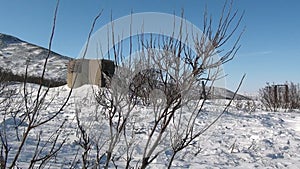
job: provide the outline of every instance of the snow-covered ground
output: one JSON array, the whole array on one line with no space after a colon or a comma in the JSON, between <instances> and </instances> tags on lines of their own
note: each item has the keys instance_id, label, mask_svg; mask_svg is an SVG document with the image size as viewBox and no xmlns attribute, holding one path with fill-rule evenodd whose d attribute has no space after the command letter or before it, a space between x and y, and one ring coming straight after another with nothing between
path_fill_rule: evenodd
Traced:
<instances>
[{"instance_id":1,"label":"snow-covered ground","mask_svg":"<svg viewBox=\"0 0 300 169\"><path fill-rule=\"evenodd\" d=\"M296 133L297 131L299 135L300 131L300 116L294 116L290 119L286 119L286 123L288 124L287 126L296 131Z\"/></svg>"},{"instance_id":2,"label":"snow-covered ground","mask_svg":"<svg viewBox=\"0 0 300 169\"><path fill-rule=\"evenodd\" d=\"M300 164L300 112L295 110L290 112L268 112L258 109L254 112L247 112L236 108L237 102L234 102L232 107L219 119L217 123L201 136L190 146L178 154L175 158L172 168L299 168ZM75 111L79 112L80 119L90 138L105 143L109 133L108 123L104 115L101 111L101 106L97 106L93 96L92 87L88 85L75 89L67 106L59 116L41 127L36 128L31 132L20 157L20 159L17 163L20 168L27 168L36 149L37 137L40 133L42 137L42 145L46 146L41 154L45 153L52 148L46 142L56 132L62 122L66 120L60 142L66 138L66 142L55 159L50 160L51 168L69 168L71 164L75 161L74 168L80 168L80 164L82 150L78 144L80 136L75 117ZM134 110L128 128L132 127L133 134L129 134L134 144L132 165L137 164L142 156L146 140L154 118L149 107L138 105ZM11 153L8 160L10 162L20 142L18 136L27 126L29 122L24 122L19 125L16 133L15 126L21 118L25 108L20 108L17 113L17 118L13 119L10 113L5 115L1 108L1 125L2 135L5 128L6 129ZM203 111L197 120L197 127L200 129L216 118L223 110L227 102L226 100L209 100L205 105ZM51 88L46 103L49 102L50 106L41 111L40 117L45 118L58 110L62 103L62 101L68 94L69 90L67 86L63 86L55 88ZM170 150L168 146L169 137L165 137L160 148L162 151L156 160L151 163L149 168L166 168L167 163L170 158ZM96 154L96 147L91 145L89 160L92 164ZM119 155L123 153L124 143L120 142L115 150L115 154ZM37 90L37 85L29 84L28 89L34 94ZM115 163L121 168L125 167L124 159L120 159ZM8 88L14 88L22 91L22 84L13 84ZM13 102L21 101L21 94L14 96ZM18 105L10 105L15 107L7 109L7 112L14 112L13 109L17 109ZM101 155L105 154L106 144L104 144L103 148L99 151ZM185 109L184 115L189 116L189 111ZM50 104L50 98L55 98ZM3 121L5 116L5 126Z\"/></svg>"}]
</instances>

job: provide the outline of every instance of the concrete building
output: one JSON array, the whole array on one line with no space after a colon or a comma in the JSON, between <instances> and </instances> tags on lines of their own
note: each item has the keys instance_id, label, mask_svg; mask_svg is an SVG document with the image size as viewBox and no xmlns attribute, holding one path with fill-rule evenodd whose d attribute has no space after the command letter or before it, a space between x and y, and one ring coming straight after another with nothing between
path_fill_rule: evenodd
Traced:
<instances>
[{"instance_id":1,"label":"concrete building","mask_svg":"<svg viewBox=\"0 0 300 169\"><path fill-rule=\"evenodd\" d=\"M73 60L69 62L68 66L67 83L68 87L72 88L70 87L76 88L81 86L85 84L88 84L97 85L101 87L104 87L106 83L104 78L103 76L104 72L107 76L112 77L114 73L115 67L114 62L110 60L102 59L98 60L94 59L80 59L78 60Z\"/></svg>"}]
</instances>

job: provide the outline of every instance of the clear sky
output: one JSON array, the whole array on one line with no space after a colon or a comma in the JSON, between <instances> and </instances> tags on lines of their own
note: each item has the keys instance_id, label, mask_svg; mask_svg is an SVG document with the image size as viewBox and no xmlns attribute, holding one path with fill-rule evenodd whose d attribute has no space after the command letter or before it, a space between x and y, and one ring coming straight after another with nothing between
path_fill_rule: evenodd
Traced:
<instances>
[{"instance_id":1,"label":"clear sky","mask_svg":"<svg viewBox=\"0 0 300 169\"><path fill-rule=\"evenodd\" d=\"M236 0L233 7L241 12L245 9L245 15L241 24L241 28L246 27L246 30L240 42L242 46L234 60L224 66L226 74L228 74L226 82L229 89L235 89L244 73L248 74L241 90L243 92L254 92L265 85L266 82L284 83L286 81L292 81L300 84L300 35L299 31L300 25L300 0ZM217 20L225 0L166 0L163 1L155 0L148 1L144 0L85 0L61 0L59 8L56 30L52 50L66 56L77 57L85 42L92 22L96 14L103 9L103 14L95 26L95 31L109 22L111 13L114 19L127 15L132 11L135 13L142 12L159 12L180 15L181 9L184 9L185 18L197 26L201 27L205 4L207 4L208 12ZM54 11L56 0L0 0L0 32L15 36L21 39L44 47L48 46Z\"/></svg>"}]
</instances>

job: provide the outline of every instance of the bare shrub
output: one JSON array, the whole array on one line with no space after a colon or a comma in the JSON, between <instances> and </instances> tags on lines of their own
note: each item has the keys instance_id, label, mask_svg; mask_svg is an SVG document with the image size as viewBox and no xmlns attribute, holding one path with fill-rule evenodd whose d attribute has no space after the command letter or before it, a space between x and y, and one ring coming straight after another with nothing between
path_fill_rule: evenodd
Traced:
<instances>
[{"instance_id":1,"label":"bare shrub","mask_svg":"<svg viewBox=\"0 0 300 169\"><path fill-rule=\"evenodd\" d=\"M170 155L167 166L171 168L173 162L179 152L191 146L205 132L227 111L241 84L244 78L243 77L233 97L223 110L216 118L206 122L205 126L200 126L196 125L202 112L207 99L207 95L213 87L214 82L222 77L220 71L220 67L227 62L232 60L239 48L239 40L242 33L238 35L231 48L227 51L223 53L224 45L231 39L235 33L240 23L243 16L238 17L237 12L232 12L232 4L225 4L216 28L214 29L211 17L204 13L203 35L188 35L193 37L193 44L188 44L195 47L194 52L187 44L189 43L182 33L185 26L183 20L180 26L179 37L168 37L142 33L139 37L136 45L140 47L141 52L137 55L132 55L133 45L132 37L130 36L130 43L127 49L131 52L127 58L124 57L122 44L116 44L111 51L112 57L110 58L115 58L116 68L114 76L109 79L110 89L100 88L95 93L96 99L105 115L106 123L102 125L108 125L108 137L103 150L105 154L105 161L104 168L108 168L113 166L117 167L120 163L125 162L125 168L130 168L135 166L138 168L146 168L164 152L168 150ZM153 118L151 122L147 123L145 134L145 142L141 143L134 139L137 135L136 128L137 120L143 120L135 112L138 100L142 100L145 104L145 107ZM134 157L134 151L138 151L142 153L142 157ZM136 150L135 146L137 143L143 150ZM114 29L112 26L110 34L114 35ZM221 55L217 60L213 57L217 55ZM120 37L113 37L112 41L116 38Z\"/></svg>"},{"instance_id":2,"label":"bare shrub","mask_svg":"<svg viewBox=\"0 0 300 169\"><path fill-rule=\"evenodd\" d=\"M256 111L258 107L256 102L254 101L256 100L236 100L235 103L235 108L240 111L246 112L247 113L251 113Z\"/></svg>"},{"instance_id":3,"label":"bare shrub","mask_svg":"<svg viewBox=\"0 0 300 169\"><path fill-rule=\"evenodd\" d=\"M279 106L275 101L274 93L275 93L273 88L268 84L270 83L267 83L266 87L263 87L265 88L259 90L260 101L261 101L264 106L265 106L266 110L275 111L279 108Z\"/></svg>"},{"instance_id":4,"label":"bare shrub","mask_svg":"<svg viewBox=\"0 0 300 169\"><path fill-rule=\"evenodd\" d=\"M56 19L59 3L59 1L57 1L54 14L53 23L48 49L48 53L42 68L42 73L41 77L38 77L39 85L35 85L29 84L30 78L28 75L28 63L25 67L25 72L22 78L23 83L19 83L18 87L14 86L12 90L8 89L12 86L4 85L3 81L0 82L1 86L0 92L5 101L1 98L0 107L5 107L1 111L0 143L1 147L1 168L20 168L20 164L25 167L32 168L40 167L41 168L53 165L56 160L55 158L59 153L66 140L67 136L63 134L66 121L64 118L59 118L70 97L72 90L70 92L56 107L58 109L51 108L54 104L56 97L49 94L50 89L49 85L43 86L47 81L45 78L46 69L51 53L52 40L54 35ZM54 121L57 124L53 131L44 131L42 129ZM26 155L26 151L31 148L32 152ZM13 81L12 77L8 77L7 81ZM23 164L25 160L27 164Z\"/></svg>"},{"instance_id":5,"label":"bare shrub","mask_svg":"<svg viewBox=\"0 0 300 169\"><path fill-rule=\"evenodd\" d=\"M280 109L288 110L289 109L299 109L300 107L300 91L299 84L296 84L292 82L281 85L274 85L276 84L270 85L269 83L263 88L259 90L259 98L264 107L269 111L277 111Z\"/></svg>"},{"instance_id":6,"label":"bare shrub","mask_svg":"<svg viewBox=\"0 0 300 169\"><path fill-rule=\"evenodd\" d=\"M134 76L131 83L130 82L129 90L131 97L137 101L138 97L142 98L145 105L149 103L150 95L153 90L159 90L163 93L167 100L167 104L169 104L180 97L180 91L178 87L176 84L175 80L170 74L166 73L161 70L152 68L148 69L146 69L139 72Z\"/></svg>"},{"instance_id":7,"label":"bare shrub","mask_svg":"<svg viewBox=\"0 0 300 169\"><path fill-rule=\"evenodd\" d=\"M292 109L300 109L300 84L296 84L292 82L290 82L289 85L289 108Z\"/></svg>"}]
</instances>

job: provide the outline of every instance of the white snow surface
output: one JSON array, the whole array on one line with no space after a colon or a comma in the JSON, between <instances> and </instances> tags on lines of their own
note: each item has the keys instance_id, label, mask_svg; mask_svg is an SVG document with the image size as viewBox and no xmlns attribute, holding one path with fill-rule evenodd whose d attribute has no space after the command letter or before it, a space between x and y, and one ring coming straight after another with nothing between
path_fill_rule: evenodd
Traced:
<instances>
[{"instance_id":1,"label":"white snow surface","mask_svg":"<svg viewBox=\"0 0 300 169\"><path fill-rule=\"evenodd\" d=\"M258 109L254 112L248 112L237 110L234 105L219 120L216 124L192 143L189 147L178 154L173 163L172 168L264 168L299 168L300 164L300 115L299 111L283 112L268 112ZM75 89L66 107L59 116L41 127L36 128L31 132L20 157L20 159L17 163L19 168L27 168L34 152L38 134L41 134L43 143L55 133L63 121L68 120L63 128L60 142L66 137L66 141L56 158L49 161L50 168L69 168L77 155L77 162L74 168L80 168L81 164L80 162L82 150L78 144L79 138L78 129L75 118L75 111L79 112L79 116L82 123L87 129L87 133L91 138L100 140L104 143L109 134L108 125L105 115L101 111L101 107L96 104L92 88L89 84ZM133 167L138 163L142 156L146 140L154 118L150 107L146 107L142 105L138 105L132 113L132 117L129 122L127 128L131 128L135 133L131 135L134 146L132 163ZM228 101L226 100L208 100L195 125L200 129L211 122L220 114ZM57 111L62 104L64 99L68 94L70 90L67 86L63 86L55 88L50 88L47 101L50 105L47 110L42 112L41 117L46 117ZM4 115L4 111L1 112L1 129L6 126L8 130L9 145L11 148L11 154L7 160L10 161L15 152L20 142L16 136L16 131L13 126L17 123L24 111L21 109L15 121L10 115ZM149 166L149 168L166 168L169 160L171 151L168 142L169 138L167 135L159 148L163 152ZM123 137L115 150L116 155L123 154L124 138ZM89 161L93 163L93 159L96 155L96 147L91 146ZM27 89L33 92L33 96L37 91L39 85L28 84ZM12 84L7 88L16 89L22 91L22 83L18 84ZM116 163L119 168L124 168L125 164L124 159L119 159ZM28 122L23 122L18 128L20 134L26 127ZM15 100L21 100L21 93L15 97ZM101 151L101 155L105 154L106 144ZM183 115L188 116L190 111L185 110ZM45 143L45 151L51 149ZM10 109L18 109L16 105ZM50 98L55 98L50 104ZM113 163L109 167L114 168Z\"/></svg>"}]
</instances>

